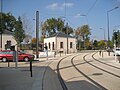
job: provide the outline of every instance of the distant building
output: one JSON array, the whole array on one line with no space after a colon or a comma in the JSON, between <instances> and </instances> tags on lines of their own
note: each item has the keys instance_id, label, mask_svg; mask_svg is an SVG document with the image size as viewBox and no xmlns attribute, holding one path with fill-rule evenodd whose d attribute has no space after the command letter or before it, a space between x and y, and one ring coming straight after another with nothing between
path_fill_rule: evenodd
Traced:
<instances>
[{"instance_id":1,"label":"distant building","mask_svg":"<svg viewBox=\"0 0 120 90\"><path fill-rule=\"evenodd\" d=\"M10 49L10 46L15 45L17 45L17 43L15 39L13 37L13 32L7 31L9 30L4 30L4 33L2 33L2 49L0 48L2 50L5 50ZM0 46L1 48L1 33L0 35Z\"/></svg>"},{"instance_id":2,"label":"distant building","mask_svg":"<svg viewBox=\"0 0 120 90\"><path fill-rule=\"evenodd\" d=\"M48 51L60 52L60 51L64 53L67 53L67 35L61 32L59 32L55 34L44 39L44 46L47 46L48 47ZM70 53L77 52L76 45L76 38L72 37L73 36L68 35L68 53Z\"/></svg>"}]
</instances>

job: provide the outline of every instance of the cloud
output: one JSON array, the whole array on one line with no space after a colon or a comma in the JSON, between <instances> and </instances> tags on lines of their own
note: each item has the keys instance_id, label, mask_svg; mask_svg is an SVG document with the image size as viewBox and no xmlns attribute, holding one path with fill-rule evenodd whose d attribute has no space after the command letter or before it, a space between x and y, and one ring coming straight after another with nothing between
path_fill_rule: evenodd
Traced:
<instances>
[{"instance_id":1,"label":"cloud","mask_svg":"<svg viewBox=\"0 0 120 90\"><path fill-rule=\"evenodd\" d=\"M75 18L79 18L81 15L82 14L77 14L73 17Z\"/></svg>"},{"instance_id":2,"label":"cloud","mask_svg":"<svg viewBox=\"0 0 120 90\"><path fill-rule=\"evenodd\" d=\"M75 4L71 3L63 3L62 6L65 7L65 6L67 7L71 7Z\"/></svg>"},{"instance_id":3,"label":"cloud","mask_svg":"<svg viewBox=\"0 0 120 90\"><path fill-rule=\"evenodd\" d=\"M47 6L46 8L49 9L53 9L51 10L58 9L59 8L59 4L58 3L54 3L52 4Z\"/></svg>"},{"instance_id":4,"label":"cloud","mask_svg":"<svg viewBox=\"0 0 120 90\"><path fill-rule=\"evenodd\" d=\"M66 5L66 8L69 8L73 6L75 4L71 3L65 3L61 4L57 3L53 3L49 5L45 8L53 10L59 10L57 9L61 10L65 8Z\"/></svg>"},{"instance_id":5,"label":"cloud","mask_svg":"<svg viewBox=\"0 0 120 90\"><path fill-rule=\"evenodd\" d=\"M87 16L85 14L81 14L79 13L75 15L74 18L78 18L82 16Z\"/></svg>"}]
</instances>

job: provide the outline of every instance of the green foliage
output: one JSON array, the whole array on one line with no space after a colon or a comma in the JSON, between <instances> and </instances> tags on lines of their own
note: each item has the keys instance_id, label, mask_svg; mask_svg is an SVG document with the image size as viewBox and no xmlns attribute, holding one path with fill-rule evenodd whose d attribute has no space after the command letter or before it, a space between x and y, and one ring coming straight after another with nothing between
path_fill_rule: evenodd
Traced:
<instances>
[{"instance_id":1,"label":"green foliage","mask_svg":"<svg viewBox=\"0 0 120 90\"><path fill-rule=\"evenodd\" d=\"M6 13L0 13L0 24L1 28L0 26L0 32L4 32L4 30L6 30L13 31L15 27L16 21L15 17L10 13L4 14Z\"/></svg>"},{"instance_id":2,"label":"green foliage","mask_svg":"<svg viewBox=\"0 0 120 90\"><path fill-rule=\"evenodd\" d=\"M15 39L16 40L18 45L20 45L20 44L23 40L25 37L25 30L24 32L21 19L20 16L16 22L14 33L14 35L13 35Z\"/></svg>"},{"instance_id":3,"label":"green foliage","mask_svg":"<svg viewBox=\"0 0 120 90\"><path fill-rule=\"evenodd\" d=\"M93 44L93 48L96 49L98 49L98 41L96 40L94 40Z\"/></svg>"},{"instance_id":4,"label":"green foliage","mask_svg":"<svg viewBox=\"0 0 120 90\"><path fill-rule=\"evenodd\" d=\"M32 38L31 43L34 44L36 43L36 38Z\"/></svg>"},{"instance_id":5,"label":"green foliage","mask_svg":"<svg viewBox=\"0 0 120 90\"><path fill-rule=\"evenodd\" d=\"M105 40L101 40L98 44L98 47L101 49L105 49L106 45L107 44L103 41Z\"/></svg>"},{"instance_id":6,"label":"green foliage","mask_svg":"<svg viewBox=\"0 0 120 90\"><path fill-rule=\"evenodd\" d=\"M65 27L61 29L61 32L65 33L66 35L67 33L67 29L68 31L68 35L73 34L73 28L69 26L65 26Z\"/></svg>"},{"instance_id":7,"label":"green foliage","mask_svg":"<svg viewBox=\"0 0 120 90\"><path fill-rule=\"evenodd\" d=\"M91 35L90 29L88 25L84 25L82 26L77 28L76 33L74 33L78 36L82 36L83 37L83 41L84 40L89 38L89 35Z\"/></svg>"},{"instance_id":8,"label":"green foliage","mask_svg":"<svg viewBox=\"0 0 120 90\"><path fill-rule=\"evenodd\" d=\"M69 34L73 33L73 29L69 26L63 25L65 24L63 20L60 18L55 19L57 18L50 18L52 19L47 19L42 25L42 34L43 36L47 34L49 36L56 33L58 31L65 33L67 33L67 28L68 30L68 34Z\"/></svg>"},{"instance_id":9,"label":"green foliage","mask_svg":"<svg viewBox=\"0 0 120 90\"><path fill-rule=\"evenodd\" d=\"M44 36L41 36L40 41L40 43L44 43Z\"/></svg>"},{"instance_id":10,"label":"green foliage","mask_svg":"<svg viewBox=\"0 0 120 90\"><path fill-rule=\"evenodd\" d=\"M88 25L84 25L82 26L77 28L77 30L75 32L76 37L80 37L77 39L81 39L79 41L83 41L84 45L84 48L88 48L88 45L91 43L89 42L90 38L89 35L91 35L90 29ZM78 42L78 43L79 43L80 42ZM86 42L87 42L87 43L86 44ZM81 46L82 46L82 45L81 44Z\"/></svg>"},{"instance_id":11,"label":"green foliage","mask_svg":"<svg viewBox=\"0 0 120 90\"><path fill-rule=\"evenodd\" d=\"M118 42L117 40L118 44L117 42L119 48L120 46L120 32L118 32Z\"/></svg>"},{"instance_id":12,"label":"green foliage","mask_svg":"<svg viewBox=\"0 0 120 90\"><path fill-rule=\"evenodd\" d=\"M120 32L118 31L116 32L114 32L112 38L112 43L114 46L114 40L116 40L116 43L117 47L120 47ZM117 35L117 36L116 37L116 35Z\"/></svg>"}]
</instances>

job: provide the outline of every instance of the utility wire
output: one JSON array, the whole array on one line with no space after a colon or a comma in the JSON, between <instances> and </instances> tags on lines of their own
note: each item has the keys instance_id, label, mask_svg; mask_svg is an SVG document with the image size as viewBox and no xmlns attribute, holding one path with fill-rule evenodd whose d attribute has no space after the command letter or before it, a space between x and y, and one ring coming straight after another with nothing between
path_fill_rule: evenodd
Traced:
<instances>
[{"instance_id":1,"label":"utility wire","mask_svg":"<svg viewBox=\"0 0 120 90\"><path fill-rule=\"evenodd\" d=\"M95 1L91 7L89 8L87 13L85 14L88 15L89 14L92 9L93 9L96 4L98 0L95 0Z\"/></svg>"}]
</instances>

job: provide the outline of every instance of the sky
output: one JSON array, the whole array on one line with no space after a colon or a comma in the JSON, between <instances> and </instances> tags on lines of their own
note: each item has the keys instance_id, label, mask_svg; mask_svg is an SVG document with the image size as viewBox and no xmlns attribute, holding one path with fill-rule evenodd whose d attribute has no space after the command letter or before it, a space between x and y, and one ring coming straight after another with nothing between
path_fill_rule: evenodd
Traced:
<instances>
[{"instance_id":1,"label":"sky","mask_svg":"<svg viewBox=\"0 0 120 90\"><path fill-rule=\"evenodd\" d=\"M112 10L112 11L109 12L109 22L110 40L114 29L119 30L120 30L120 4L120 0L3 0L3 3L2 12L6 13L11 12L17 19L19 15L20 16L24 16L25 15L31 24L33 31L32 36L35 37L35 20L32 20L36 18L35 17L36 11L39 11L39 21L40 23L44 21L49 18L55 17L56 18L61 17L67 23L75 30L79 27L83 25L87 24L90 26L91 32L91 39L95 40L95 39L99 40L104 39L104 33L106 41L108 38L108 34L107 15L107 11ZM116 7L119 7L119 8L113 10L112 9ZM40 34L41 36L41 33Z\"/></svg>"}]
</instances>

